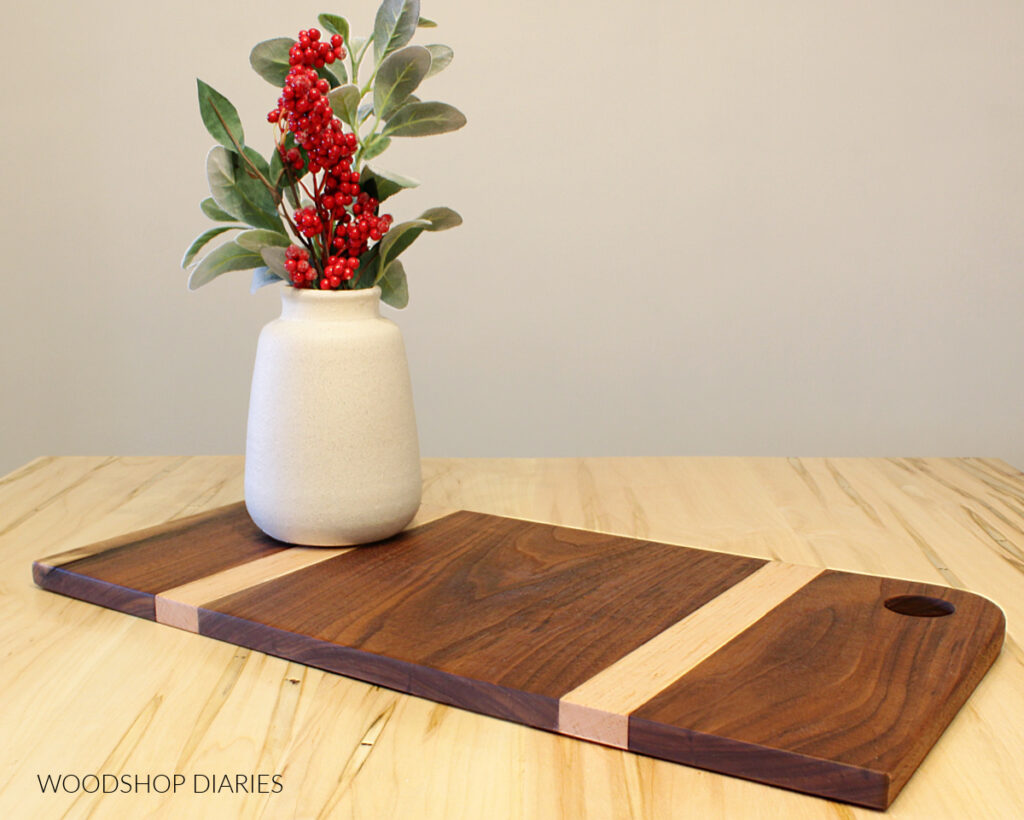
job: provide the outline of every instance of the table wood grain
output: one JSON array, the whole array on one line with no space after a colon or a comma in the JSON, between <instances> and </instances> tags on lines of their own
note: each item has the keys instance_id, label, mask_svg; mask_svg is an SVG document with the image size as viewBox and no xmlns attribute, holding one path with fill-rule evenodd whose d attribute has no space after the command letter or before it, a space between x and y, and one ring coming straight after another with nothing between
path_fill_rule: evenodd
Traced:
<instances>
[{"instance_id":1,"label":"table wood grain","mask_svg":"<svg viewBox=\"0 0 1024 820\"><path fill-rule=\"evenodd\" d=\"M590 744L436 704L46 593L31 584L31 560L238 501L243 490L241 457L40 458L0 480L0 739L0 817L432 817L443 818L878 817L877 813ZM1020 645L1024 611L1024 474L994 459L850 459L596 458L592 459L429 459L424 462L424 499L429 508L470 509L793 563L899 577L971 590L997 601L1008 617L1003 654L886 814L896 817L1017 817L1024 809L1024 656ZM70 773L171 774L280 773L284 789L278 794L41 794L36 775Z\"/></svg>"}]
</instances>

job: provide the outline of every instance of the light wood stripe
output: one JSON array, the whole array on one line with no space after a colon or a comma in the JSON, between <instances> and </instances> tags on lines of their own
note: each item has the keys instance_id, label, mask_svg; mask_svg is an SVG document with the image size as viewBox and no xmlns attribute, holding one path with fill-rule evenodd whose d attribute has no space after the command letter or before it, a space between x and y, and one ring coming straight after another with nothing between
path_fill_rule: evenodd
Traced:
<instances>
[{"instance_id":1,"label":"light wood stripe","mask_svg":"<svg viewBox=\"0 0 1024 820\"><path fill-rule=\"evenodd\" d=\"M293 547L165 591L155 596L155 615L157 622L193 632L198 632L198 610L202 605L330 559L351 551L354 547L335 549Z\"/></svg>"},{"instance_id":2,"label":"light wood stripe","mask_svg":"<svg viewBox=\"0 0 1024 820\"><path fill-rule=\"evenodd\" d=\"M155 596L155 615L157 622L193 632L198 632L198 611L203 605L227 596L344 554L359 547L349 547L336 549L316 547L292 547L292 548L257 559L165 591ZM422 506L407 529L418 527L449 514L451 509Z\"/></svg>"},{"instance_id":3,"label":"light wood stripe","mask_svg":"<svg viewBox=\"0 0 1024 820\"><path fill-rule=\"evenodd\" d=\"M820 568L770 562L565 695L559 702L559 732L623 749L628 748L628 716L756 622L824 571Z\"/></svg>"}]
</instances>

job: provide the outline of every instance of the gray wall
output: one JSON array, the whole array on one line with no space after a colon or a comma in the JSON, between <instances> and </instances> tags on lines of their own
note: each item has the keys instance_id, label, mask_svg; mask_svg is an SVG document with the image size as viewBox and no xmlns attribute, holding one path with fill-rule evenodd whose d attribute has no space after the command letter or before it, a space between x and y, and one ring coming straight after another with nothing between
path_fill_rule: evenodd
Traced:
<instances>
[{"instance_id":1,"label":"gray wall","mask_svg":"<svg viewBox=\"0 0 1024 820\"><path fill-rule=\"evenodd\" d=\"M424 236L406 256L413 303L397 317L407 337L424 455L719 454L990 455L1024 466L1022 351L1024 347L1024 5L1014 0L939 2L603 2L536 0L515 3L427 1L423 12L442 24L421 42L446 41L457 51L452 68L430 81L432 95L462 107L471 124L455 135L398 143L377 163L423 180L422 188L392 200L399 220L437 203L458 208L467 223L453 233ZM4 273L0 473L41 454L241 452L255 335L279 308L275 289L249 296L244 273L188 294L178 262L187 242L207 225L195 205L206 195L203 159L211 141L198 119L193 77L200 75L239 105L251 144L268 150L274 91L247 68L248 49L260 39L294 33L325 10L347 13L357 31L368 29L375 5L353 1L333 10L312 2L29 3L5 1L4 96Z\"/></svg>"}]
</instances>

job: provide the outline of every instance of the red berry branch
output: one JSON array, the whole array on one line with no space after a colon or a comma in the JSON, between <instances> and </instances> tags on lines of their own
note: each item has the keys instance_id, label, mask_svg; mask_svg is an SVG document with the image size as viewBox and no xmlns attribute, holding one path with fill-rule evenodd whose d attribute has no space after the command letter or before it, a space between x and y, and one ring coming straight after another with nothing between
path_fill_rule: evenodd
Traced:
<instances>
[{"instance_id":1,"label":"red berry branch","mask_svg":"<svg viewBox=\"0 0 1024 820\"><path fill-rule=\"evenodd\" d=\"M249 56L254 71L280 90L276 106L266 116L274 128L274 151L270 163L246 142L237 109L222 95L204 82L198 81L200 111L206 128L218 143L206 158L211 197L201 203L203 213L220 224L202 233L188 249L181 265L192 270L188 285L194 289L231 270L253 270L253 289L280 279L293 287L326 290L380 287L383 302L403 308L409 296L406 275L398 256L424 231L441 231L461 224L461 217L448 207L429 208L414 220L393 224L392 215L380 213L381 202L419 182L366 164L381 154L395 138L427 136L457 130L465 124L465 116L447 103L421 100L414 94L423 80L449 66L453 55L448 46L409 44L418 29L437 25L419 15L419 0L382 0L370 36L349 39L349 23L339 15L321 14L318 19L328 35L313 27L299 32L297 40L277 38L258 43ZM197 259L209 241L231 230L240 233ZM369 65L369 76L360 81L360 68Z\"/></svg>"},{"instance_id":2,"label":"red berry branch","mask_svg":"<svg viewBox=\"0 0 1024 820\"><path fill-rule=\"evenodd\" d=\"M334 34L329 43L322 40L318 29L300 31L297 42L289 50L289 70L277 105L266 118L277 126L276 147L294 192L296 182L312 203L295 211L292 220L299 234L307 240L301 249L295 244L289 245L284 265L295 287L338 289L353 279L359 266L359 257L368 249L369 240L379 241L393 223L390 215L378 215L379 202L360 187L360 174L352 169L352 158L358 148L358 138L354 132L345 133L343 124L334 114L327 96L330 82L319 77L316 70L346 57L342 35ZM304 167L308 169L311 187L294 175ZM286 145L289 133L306 154L305 160L297 147ZM280 206L287 216L286 200L282 197Z\"/></svg>"}]
</instances>

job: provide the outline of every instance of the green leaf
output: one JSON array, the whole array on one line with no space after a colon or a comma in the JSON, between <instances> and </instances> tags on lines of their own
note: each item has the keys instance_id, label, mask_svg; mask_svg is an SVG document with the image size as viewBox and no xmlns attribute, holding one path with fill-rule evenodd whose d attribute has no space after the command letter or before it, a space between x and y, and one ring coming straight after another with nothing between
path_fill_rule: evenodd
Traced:
<instances>
[{"instance_id":1,"label":"green leaf","mask_svg":"<svg viewBox=\"0 0 1024 820\"><path fill-rule=\"evenodd\" d=\"M372 101L368 101L359 106L357 114L360 125L366 121L373 112L373 106Z\"/></svg>"},{"instance_id":2,"label":"green leaf","mask_svg":"<svg viewBox=\"0 0 1024 820\"><path fill-rule=\"evenodd\" d=\"M260 256L239 246L233 240L220 246L204 257L190 275L188 282L189 289L194 290L206 284L222 274L229 271L250 269L261 266L263 262Z\"/></svg>"},{"instance_id":3,"label":"green leaf","mask_svg":"<svg viewBox=\"0 0 1024 820\"><path fill-rule=\"evenodd\" d=\"M268 82L278 88L282 88L291 67L289 63L289 51L296 41L287 37L269 39L257 44L250 53L250 64L257 73ZM317 74L328 81L332 88L347 81L347 73L342 61L338 60L317 70Z\"/></svg>"},{"instance_id":4,"label":"green leaf","mask_svg":"<svg viewBox=\"0 0 1024 820\"><path fill-rule=\"evenodd\" d=\"M452 61L454 54L453 50L448 46L440 44L433 44L425 46L431 56L431 64L426 76L429 77L438 73L448 66Z\"/></svg>"},{"instance_id":5,"label":"green leaf","mask_svg":"<svg viewBox=\"0 0 1024 820\"><path fill-rule=\"evenodd\" d=\"M293 178L297 180L305 173L305 168L291 171L293 177L289 177L276 147L270 162L270 172L268 178L274 185L279 194L285 196L294 209L299 206L289 180ZM290 132L285 139L292 137Z\"/></svg>"},{"instance_id":6,"label":"green leaf","mask_svg":"<svg viewBox=\"0 0 1024 820\"><path fill-rule=\"evenodd\" d=\"M426 230L434 232L445 230L461 225L463 221L460 215L453 210L447 207L442 206L428 209L421 214L418 219L427 221L431 225Z\"/></svg>"},{"instance_id":7,"label":"green leaf","mask_svg":"<svg viewBox=\"0 0 1024 820\"><path fill-rule=\"evenodd\" d=\"M359 263L355 280L353 283L353 289L366 288L372 287L376 280L378 272L380 259L379 255L380 247L379 241L362 254L359 258Z\"/></svg>"},{"instance_id":8,"label":"green leaf","mask_svg":"<svg viewBox=\"0 0 1024 820\"><path fill-rule=\"evenodd\" d=\"M384 274L378 282L381 292L381 300L393 308L402 309L408 305L409 297L407 278L401 261L396 259L388 264Z\"/></svg>"},{"instance_id":9,"label":"green leaf","mask_svg":"<svg viewBox=\"0 0 1024 820\"><path fill-rule=\"evenodd\" d=\"M428 229L431 223L425 220L417 219L393 225L380 241L381 270L386 270L391 261L397 258L423 231Z\"/></svg>"},{"instance_id":10,"label":"green leaf","mask_svg":"<svg viewBox=\"0 0 1024 820\"><path fill-rule=\"evenodd\" d=\"M291 180L299 180L307 173L308 165L308 153L299 146L298 149L303 160L303 167L299 169L290 169L286 170L275 145L270 163L268 179L272 182L279 193L285 191L291 204L296 208L298 204L291 189ZM285 135L284 146L286 150L296 147L294 135L290 132Z\"/></svg>"},{"instance_id":11,"label":"green leaf","mask_svg":"<svg viewBox=\"0 0 1024 820\"><path fill-rule=\"evenodd\" d=\"M254 293L259 289L267 285L282 281L280 277L266 266L262 266L253 270L253 276L250 288L250 293Z\"/></svg>"},{"instance_id":12,"label":"green leaf","mask_svg":"<svg viewBox=\"0 0 1024 820\"><path fill-rule=\"evenodd\" d=\"M353 36L351 39L351 46L346 46L349 53L352 58L366 46L368 38L359 37Z\"/></svg>"},{"instance_id":13,"label":"green leaf","mask_svg":"<svg viewBox=\"0 0 1024 820\"><path fill-rule=\"evenodd\" d=\"M290 277L285 266L286 255L285 248L281 247L264 247L259 252L263 261L270 271L280 278L287 281Z\"/></svg>"},{"instance_id":14,"label":"green leaf","mask_svg":"<svg viewBox=\"0 0 1024 820\"><path fill-rule=\"evenodd\" d=\"M401 190L417 187L421 182L392 172L370 167L366 165L361 173L360 185L369 192L371 196L382 202Z\"/></svg>"},{"instance_id":15,"label":"green leaf","mask_svg":"<svg viewBox=\"0 0 1024 820\"><path fill-rule=\"evenodd\" d=\"M430 19L422 17L420 17L418 21L418 27L425 28L432 28L437 27L437 23Z\"/></svg>"},{"instance_id":16,"label":"green leaf","mask_svg":"<svg viewBox=\"0 0 1024 820\"><path fill-rule=\"evenodd\" d=\"M347 74L343 66L338 60L330 66L326 65L316 69L317 77L327 80L330 88L335 88L347 80ZM342 81L334 71L333 66L338 66L341 65L341 69L340 73L346 78Z\"/></svg>"},{"instance_id":17,"label":"green leaf","mask_svg":"<svg viewBox=\"0 0 1024 820\"><path fill-rule=\"evenodd\" d=\"M270 179L270 171L268 162L259 152L247 145L244 149L244 153L254 167L255 166L265 179ZM242 167L246 172L248 176L258 179L247 164L243 162Z\"/></svg>"},{"instance_id":18,"label":"green leaf","mask_svg":"<svg viewBox=\"0 0 1024 820\"><path fill-rule=\"evenodd\" d=\"M188 267L192 262L200 250L211 240L217 236L227 231L235 229L235 226L218 226L209 229L194 240L187 250L182 260L181 265L183 269Z\"/></svg>"},{"instance_id":19,"label":"green leaf","mask_svg":"<svg viewBox=\"0 0 1024 820\"><path fill-rule=\"evenodd\" d=\"M370 160L381 154L390 145L391 139L378 133L373 135L371 139L363 146L362 158L365 160Z\"/></svg>"},{"instance_id":20,"label":"green leaf","mask_svg":"<svg viewBox=\"0 0 1024 820\"><path fill-rule=\"evenodd\" d=\"M323 13L318 16L319 24L330 33L340 35L343 39L344 44L347 48L349 39L349 23L345 18L338 15Z\"/></svg>"},{"instance_id":21,"label":"green leaf","mask_svg":"<svg viewBox=\"0 0 1024 820\"><path fill-rule=\"evenodd\" d=\"M335 60L333 63L327 64L317 72L326 79L332 88L342 85L348 82L348 74L343 60Z\"/></svg>"},{"instance_id":22,"label":"green leaf","mask_svg":"<svg viewBox=\"0 0 1024 820\"><path fill-rule=\"evenodd\" d=\"M355 85L347 84L330 91L327 96L335 115L355 130L358 125L358 108L361 97L359 89Z\"/></svg>"},{"instance_id":23,"label":"green leaf","mask_svg":"<svg viewBox=\"0 0 1024 820\"><path fill-rule=\"evenodd\" d=\"M373 37L375 58L378 65L386 55L408 43L414 34L419 18L420 0L383 0L376 14Z\"/></svg>"},{"instance_id":24,"label":"green leaf","mask_svg":"<svg viewBox=\"0 0 1024 820\"><path fill-rule=\"evenodd\" d=\"M431 65L431 54L426 48L416 45L410 45L394 51L386 57L380 66L375 79L373 92L374 110L381 119L386 120L401 106L427 75Z\"/></svg>"},{"instance_id":25,"label":"green leaf","mask_svg":"<svg viewBox=\"0 0 1024 820\"><path fill-rule=\"evenodd\" d=\"M211 197L201 200L200 207L203 213L209 218L216 221L227 222L236 222L236 218L219 207Z\"/></svg>"},{"instance_id":26,"label":"green leaf","mask_svg":"<svg viewBox=\"0 0 1024 820\"><path fill-rule=\"evenodd\" d=\"M287 248L292 242L291 238L283 233L262 229L255 229L242 232L234 239L240 246L255 253L260 253L262 249L269 246Z\"/></svg>"},{"instance_id":27,"label":"green leaf","mask_svg":"<svg viewBox=\"0 0 1024 820\"><path fill-rule=\"evenodd\" d=\"M201 80L197 79L198 97L202 119L208 131L221 145L232 150L237 150L236 146L244 146L244 134L237 110L225 97Z\"/></svg>"},{"instance_id":28,"label":"green leaf","mask_svg":"<svg viewBox=\"0 0 1024 820\"><path fill-rule=\"evenodd\" d=\"M268 40L258 43L252 50L250 54L250 64L259 76L277 88L282 88L290 68L289 61L289 50L296 41L287 37L281 37Z\"/></svg>"},{"instance_id":29,"label":"green leaf","mask_svg":"<svg viewBox=\"0 0 1024 820\"><path fill-rule=\"evenodd\" d=\"M453 106L439 102L421 102L406 104L390 119L382 132L383 136L402 137L416 137L444 133L459 129L466 124L466 117Z\"/></svg>"},{"instance_id":30,"label":"green leaf","mask_svg":"<svg viewBox=\"0 0 1024 820\"><path fill-rule=\"evenodd\" d=\"M210 149L207 159L207 173L212 196L218 206L233 217L254 227L284 232L284 228L276 211L276 206L269 192L260 181L248 175L240 156L219 146Z\"/></svg>"}]
</instances>

